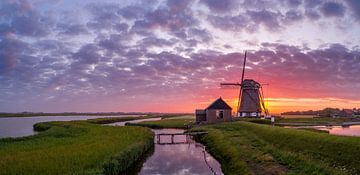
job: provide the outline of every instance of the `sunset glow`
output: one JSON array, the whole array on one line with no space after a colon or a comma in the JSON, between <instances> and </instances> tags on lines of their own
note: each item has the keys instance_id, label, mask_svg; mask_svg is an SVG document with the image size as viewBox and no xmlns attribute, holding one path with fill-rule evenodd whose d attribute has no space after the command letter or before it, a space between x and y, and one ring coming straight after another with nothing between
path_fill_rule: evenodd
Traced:
<instances>
[{"instance_id":1,"label":"sunset glow","mask_svg":"<svg viewBox=\"0 0 360 175\"><path fill-rule=\"evenodd\" d=\"M198 108L204 108L221 95L236 110L239 89L221 89L220 82L240 82L242 63L244 51L248 49L248 60L244 78L254 79L267 86L262 87L270 112L275 114L291 110L315 110L327 107L348 108L360 108L360 2L355 0L339 1L314 1L310 0L280 1L256 0L252 1L174 0L129 1L61 0L57 1L37 0L5 0L0 2L0 112L106 112L115 111L132 112L192 112Z\"/></svg>"}]
</instances>

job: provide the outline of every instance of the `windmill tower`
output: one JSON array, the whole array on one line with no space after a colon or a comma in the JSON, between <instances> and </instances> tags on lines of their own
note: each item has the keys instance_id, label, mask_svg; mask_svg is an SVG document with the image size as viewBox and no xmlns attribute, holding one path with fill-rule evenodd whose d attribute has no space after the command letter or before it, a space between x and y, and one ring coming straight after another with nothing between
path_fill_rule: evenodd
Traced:
<instances>
[{"instance_id":1,"label":"windmill tower","mask_svg":"<svg viewBox=\"0 0 360 175\"><path fill-rule=\"evenodd\" d=\"M266 117L268 115L268 111L266 107L264 101L262 88L261 84L254 80L250 79L245 79L244 81L245 70L247 51L245 51L243 66L242 71L241 79L240 83L221 83L220 85L223 87L229 86L234 87L240 87L239 90L239 95L237 109L237 117L260 117L262 112L264 112Z\"/></svg>"}]
</instances>

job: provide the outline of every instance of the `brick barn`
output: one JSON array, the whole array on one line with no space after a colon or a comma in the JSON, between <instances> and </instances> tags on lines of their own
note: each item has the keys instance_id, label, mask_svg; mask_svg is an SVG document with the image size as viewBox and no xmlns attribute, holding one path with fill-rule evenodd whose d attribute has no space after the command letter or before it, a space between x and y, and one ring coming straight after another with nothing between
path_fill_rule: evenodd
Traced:
<instances>
[{"instance_id":1,"label":"brick barn","mask_svg":"<svg viewBox=\"0 0 360 175\"><path fill-rule=\"evenodd\" d=\"M210 123L226 121L231 121L232 119L232 109L221 97L216 100L210 105L205 109L196 109L195 111L196 119L196 123Z\"/></svg>"}]
</instances>

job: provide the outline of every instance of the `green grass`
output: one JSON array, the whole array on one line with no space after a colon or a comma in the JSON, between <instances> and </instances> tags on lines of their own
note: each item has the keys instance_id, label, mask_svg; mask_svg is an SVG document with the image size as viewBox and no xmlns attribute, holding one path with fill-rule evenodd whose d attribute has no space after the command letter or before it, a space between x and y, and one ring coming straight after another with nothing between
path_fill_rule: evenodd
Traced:
<instances>
[{"instance_id":1,"label":"green grass","mask_svg":"<svg viewBox=\"0 0 360 175\"><path fill-rule=\"evenodd\" d=\"M125 125L132 126L140 126L147 127L155 129L170 128L187 129L189 125L190 125L196 121L192 118L188 119L189 118L179 118L181 119L173 118L168 118L170 119L165 119L157 121L146 121L138 123L128 123Z\"/></svg>"},{"instance_id":2,"label":"green grass","mask_svg":"<svg viewBox=\"0 0 360 175\"><path fill-rule=\"evenodd\" d=\"M108 117L102 118L88 119L87 122L97 124L106 124L118 122L121 122L135 120L144 119L153 118L157 118L160 116L156 116L149 115L145 116L131 117Z\"/></svg>"},{"instance_id":3,"label":"green grass","mask_svg":"<svg viewBox=\"0 0 360 175\"><path fill-rule=\"evenodd\" d=\"M252 118L240 118L235 120L244 121L255 123L262 124L271 124L271 120L269 119Z\"/></svg>"},{"instance_id":4,"label":"green grass","mask_svg":"<svg viewBox=\"0 0 360 175\"><path fill-rule=\"evenodd\" d=\"M208 135L198 139L207 146L211 154L215 156L221 163L224 174L330 174L360 174L360 167L358 163L360 162L360 138L356 137L346 137L329 135L325 133L316 132L263 125L246 122L234 122L228 123L215 124L193 128L193 130L208 131Z\"/></svg>"},{"instance_id":5,"label":"green grass","mask_svg":"<svg viewBox=\"0 0 360 175\"><path fill-rule=\"evenodd\" d=\"M305 125L338 125L343 123L344 122L359 122L360 120L360 118L356 117L340 118L324 117L320 117L318 118L278 118L275 120L275 124L278 125L294 125L298 126Z\"/></svg>"},{"instance_id":6,"label":"green grass","mask_svg":"<svg viewBox=\"0 0 360 175\"><path fill-rule=\"evenodd\" d=\"M193 115L178 115L180 116L176 116L169 118L165 118L168 119L188 119L195 120L195 116Z\"/></svg>"},{"instance_id":7,"label":"green grass","mask_svg":"<svg viewBox=\"0 0 360 175\"><path fill-rule=\"evenodd\" d=\"M36 124L34 128L39 131L43 131L38 134L33 136L18 138L10 138L0 139L0 174L120 174L133 165L138 161L140 157L153 147L153 134L149 129L140 127L128 127L130 126L121 127L103 126L90 123L97 120L90 121L54 122Z\"/></svg>"},{"instance_id":8,"label":"green grass","mask_svg":"<svg viewBox=\"0 0 360 175\"><path fill-rule=\"evenodd\" d=\"M286 118L314 118L319 116L316 115L281 115L281 117Z\"/></svg>"}]
</instances>

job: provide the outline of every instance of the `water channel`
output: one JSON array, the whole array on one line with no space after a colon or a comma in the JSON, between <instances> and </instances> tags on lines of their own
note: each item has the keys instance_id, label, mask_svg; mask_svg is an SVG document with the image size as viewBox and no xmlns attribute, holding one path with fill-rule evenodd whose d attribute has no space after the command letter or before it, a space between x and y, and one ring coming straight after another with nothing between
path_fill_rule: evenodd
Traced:
<instances>
[{"instance_id":1,"label":"water channel","mask_svg":"<svg viewBox=\"0 0 360 175\"><path fill-rule=\"evenodd\" d=\"M182 135L175 135L172 140L170 136L162 136L160 142L158 142L156 135L154 139L155 146L154 151L151 156L147 158L140 169L134 174L145 175L154 174L159 175L163 174L170 175L185 175L189 174L196 175L209 175L213 174L219 175L223 174L222 172L220 163L208 153L203 145L194 141L190 136ZM119 126L123 126L127 123L135 123L145 121L152 121L161 120L161 118L151 118L149 119L145 119L113 123L105 125ZM156 134L167 133L165 134L178 133L183 133L185 130L177 129L153 129L152 131Z\"/></svg>"},{"instance_id":2,"label":"water channel","mask_svg":"<svg viewBox=\"0 0 360 175\"><path fill-rule=\"evenodd\" d=\"M40 122L57 121L65 121L80 120L84 120L96 118L113 117L117 117L142 116L140 115L123 115L119 116L45 116L23 117L16 117L0 118L0 138L11 137L19 137L32 135L36 133L33 129L33 125Z\"/></svg>"},{"instance_id":3,"label":"water channel","mask_svg":"<svg viewBox=\"0 0 360 175\"><path fill-rule=\"evenodd\" d=\"M153 154L146 160L138 174L141 175L155 174L178 175L192 174L193 175L207 175L214 174L218 175L222 174L221 167L218 161L211 156L205 149L203 145L194 141L190 136L182 135L175 135L172 141L170 136L162 136L160 144L155 138L155 149ZM175 129L162 129L160 130L153 130L154 134L167 133L183 133L185 130Z\"/></svg>"}]
</instances>

